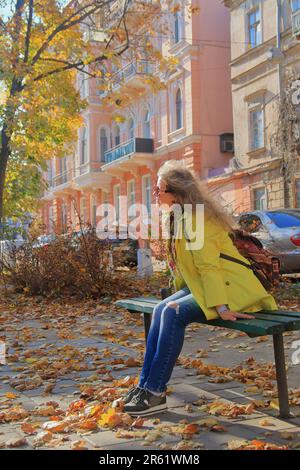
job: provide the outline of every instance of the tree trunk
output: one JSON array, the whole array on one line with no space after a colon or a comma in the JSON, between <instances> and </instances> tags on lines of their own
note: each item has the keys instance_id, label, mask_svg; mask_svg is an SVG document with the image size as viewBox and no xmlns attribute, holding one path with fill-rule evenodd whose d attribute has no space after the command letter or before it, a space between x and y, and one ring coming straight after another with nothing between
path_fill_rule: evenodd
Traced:
<instances>
[{"instance_id":1,"label":"tree trunk","mask_svg":"<svg viewBox=\"0 0 300 470\"><path fill-rule=\"evenodd\" d=\"M8 160L10 156L10 148L9 143L11 139L11 135L9 133L6 122L4 123L1 134L1 138L0 161L0 224L3 218L3 207L4 199L3 201L4 191L4 187Z\"/></svg>"},{"instance_id":2,"label":"tree trunk","mask_svg":"<svg viewBox=\"0 0 300 470\"><path fill-rule=\"evenodd\" d=\"M7 166L9 159L11 155L11 151L10 144L13 132L13 122L15 118L17 108L17 104L12 105L8 104L6 109L4 113L3 120L3 125L1 131L0 163L0 224L3 218L3 202L4 188ZM10 97L8 100L8 103L10 102L10 98L14 97L23 89L22 79L14 79L11 88L10 93Z\"/></svg>"}]
</instances>

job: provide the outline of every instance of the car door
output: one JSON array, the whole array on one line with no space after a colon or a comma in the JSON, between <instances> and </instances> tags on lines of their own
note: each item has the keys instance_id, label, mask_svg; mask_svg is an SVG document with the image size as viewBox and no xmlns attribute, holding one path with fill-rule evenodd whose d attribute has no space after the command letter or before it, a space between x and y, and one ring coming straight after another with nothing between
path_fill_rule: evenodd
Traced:
<instances>
[{"instance_id":1,"label":"car door","mask_svg":"<svg viewBox=\"0 0 300 470\"><path fill-rule=\"evenodd\" d=\"M295 211L289 210L280 210L276 211L268 211L266 215L270 218L272 225L272 234L276 247L282 252L295 252L300 250L292 243L291 238L294 235L299 234L300 230L300 211L294 210Z\"/></svg>"}]
</instances>

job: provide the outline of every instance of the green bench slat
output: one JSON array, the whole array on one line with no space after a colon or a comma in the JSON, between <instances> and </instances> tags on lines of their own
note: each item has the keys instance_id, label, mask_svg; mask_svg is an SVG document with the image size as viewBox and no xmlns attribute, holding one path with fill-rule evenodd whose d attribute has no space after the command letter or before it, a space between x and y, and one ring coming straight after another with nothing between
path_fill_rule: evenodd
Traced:
<instances>
[{"instance_id":1,"label":"green bench slat","mask_svg":"<svg viewBox=\"0 0 300 470\"><path fill-rule=\"evenodd\" d=\"M241 319L234 321L225 320L219 319L208 321L203 323L210 325L217 326L234 330L238 330L244 332L249 335L254 336L258 336L271 335L284 332L285 330L284 326L280 322L277 323L264 320L255 320L253 319L249 320L245 319Z\"/></svg>"},{"instance_id":2,"label":"green bench slat","mask_svg":"<svg viewBox=\"0 0 300 470\"><path fill-rule=\"evenodd\" d=\"M272 321L260 319L254 320L241 319L236 321L227 321L216 319L218 320L209 320L201 322L201 323L209 325L222 327L242 331L250 335L269 335L279 333L286 331L285 326L279 321L272 320ZM151 314L155 305L161 300L157 299L156 302L146 300L137 298L135 299L120 300L115 303L119 306L125 308L132 313L144 313Z\"/></svg>"},{"instance_id":3,"label":"green bench slat","mask_svg":"<svg viewBox=\"0 0 300 470\"><path fill-rule=\"evenodd\" d=\"M264 310L260 313L276 315L281 316L283 316L282 315L296 318L300 319L300 312L283 310L276 310L272 311Z\"/></svg>"},{"instance_id":4,"label":"green bench slat","mask_svg":"<svg viewBox=\"0 0 300 470\"><path fill-rule=\"evenodd\" d=\"M147 313L151 314L153 311L153 309L156 304L143 302L131 301L124 301L120 300L116 302L116 305L127 309L131 312L134 313L134 312L139 313Z\"/></svg>"},{"instance_id":5,"label":"green bench slat","mask_svg":"<svg viewBox=\"0 0 300 470\"><path fill-rule=\"evenodd\" d=\"M135 298L125 299L128 301L134 301L140 303L147 302L155 304L157 304L162 300L156 297L137 297L139 298ZM118 300L117 302L119 302Z\"/></svg>"},{"instance_id":6,"label":"green bench slat","mask_svg":"<svg viewBox=\"0 0 300 470\"><path fill-rule=\"evenodd\" d=\"M274 315L266 313L267 314L259 313L258 313L254 316L258 319L265 320L273 322L279 322L284 325L286 331L292 331L299 330L300 328L300 316L297 320L297 317L292 317L288 315Z\"/></svg>"}]
</instances>

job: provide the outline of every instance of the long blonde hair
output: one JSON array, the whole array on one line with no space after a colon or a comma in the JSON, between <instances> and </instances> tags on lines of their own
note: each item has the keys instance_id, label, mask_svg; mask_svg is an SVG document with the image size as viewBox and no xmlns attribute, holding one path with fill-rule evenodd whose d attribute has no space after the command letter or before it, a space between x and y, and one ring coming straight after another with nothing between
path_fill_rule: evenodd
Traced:
<instances>
[{"instance_id":1,"label":"long blonde hair","mask_svg":"<svg viewBox=\"0 0 300 470\"><path fill-rule=\"evenodd\" d=\"M222 206L217 203L209 193L207 188L192 169L187 168L183 161L173 160L168 160L158 169L158 175L166 184L168 190L174 194L177 202L183 206L186 204L191 204L193 208L198 204L204 204L205 214L211 217L220 223L227 232L232 232L235 226L235 224L232 218L225 210Z\"/></svg>"}]
</instances>

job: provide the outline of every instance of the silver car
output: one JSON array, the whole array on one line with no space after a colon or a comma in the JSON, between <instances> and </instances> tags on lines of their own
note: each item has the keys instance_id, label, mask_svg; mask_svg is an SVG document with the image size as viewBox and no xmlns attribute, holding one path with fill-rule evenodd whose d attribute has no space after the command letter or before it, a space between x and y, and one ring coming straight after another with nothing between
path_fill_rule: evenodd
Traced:
<instances>
[{"instance_id":1,"label":"silver car","mask_svg":"<svg viewBox=\"0 0 300 470\"><path fill-rule=\"evenodd\" d=\"M259 239L262 243L264 247L274 253L274 257L279 259L281 268L280 269L281 273L300 273L300 209L279 209L277 210L255 211L244 212L238 215L237 220L239 226Z\"/></svg>"}]
</instances>

